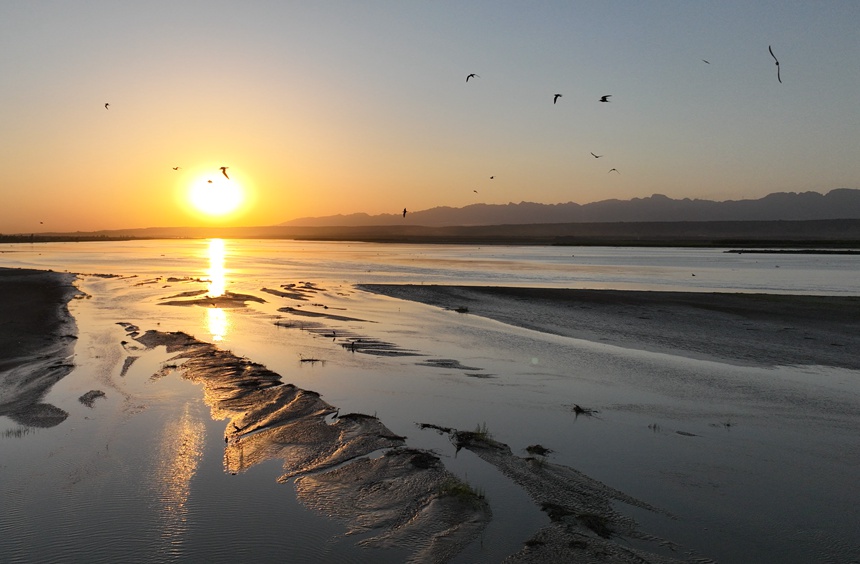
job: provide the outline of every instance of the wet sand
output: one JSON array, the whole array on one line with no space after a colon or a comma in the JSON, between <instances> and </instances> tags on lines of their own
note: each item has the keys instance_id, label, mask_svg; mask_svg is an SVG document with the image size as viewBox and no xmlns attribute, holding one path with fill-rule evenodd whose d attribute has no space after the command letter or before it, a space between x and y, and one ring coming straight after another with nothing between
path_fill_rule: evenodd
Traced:
<instances>
[{"instance_id":1,"label":"wet sand","mask_svg":"<svg viewBox=\"0 0 860 564\"><path fill-rule=\"evenodd\" d=\"M57 425L67 417L67 413L57 407L40 401L52 385L69 373L73 367L70 361L76 336L76 326L67 309L68 302L80 292L72 285L74 275L47 271L0 268L0 415L5 415L23 425L45 427Z\"/></svg>"},{"instance_id":2,"label":"wet sand","mask_svg":"<svg viewBox=\"0 0 860 564\"><path fill-rule=\"evenodd\" d=\"M722 293L596 290L540 288L367 284L358 287L368 291L489 318L508 324L538 331L625 347L745 365L819 365L860 370L860 357L855 352L860 346L860 297Z\"/></svg>"}]
</instances>

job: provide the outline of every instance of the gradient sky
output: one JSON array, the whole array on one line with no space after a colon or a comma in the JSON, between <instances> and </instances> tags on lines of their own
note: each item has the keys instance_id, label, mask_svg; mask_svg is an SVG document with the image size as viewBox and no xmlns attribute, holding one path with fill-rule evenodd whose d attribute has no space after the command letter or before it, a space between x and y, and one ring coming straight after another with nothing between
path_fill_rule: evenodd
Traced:
<instances>
[{"instance_id":1,"label":"gradient sky","mask_svg":"<svg viewBox=\"0 0 860 564\"><path fill-rule=\"evenodd\" d=\"M772 192L860 188L860 2L638 1L529 2L283 1L60 2L4 0L0 6L0 234L210 224L186 203L192 184L219 176L222 165L249 197L239 216L218 220L236 225L271 225L298 217L366 212L374 214L478 203L593 201L662 195L720 200L757 198ZM780 60L783 84L779 84L768 44ZM467 73L481 75L466 84ZM612 103L597 102L606 93Z\"/></svg>"}]
</instances>

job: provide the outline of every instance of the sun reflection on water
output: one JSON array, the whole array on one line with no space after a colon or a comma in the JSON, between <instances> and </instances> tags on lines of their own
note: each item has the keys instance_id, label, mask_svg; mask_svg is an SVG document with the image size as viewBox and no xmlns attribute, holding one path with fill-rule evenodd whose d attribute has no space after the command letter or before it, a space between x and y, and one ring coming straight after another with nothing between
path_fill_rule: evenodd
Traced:
<instances>
[{"instance_id":1,"label":"sun reflection on water","mask_svg":"<svg viewBox=\"0 0 860 564\"><path fill-rule=\"evenodd\" d=\"M207 323L208 329L214 341L222 341L226 335L230 324L225 310L220 308L213 308L215 307L207 309Z\"/></svg>"},{"instance_id":2,"label":"sun reflection on water","mask_svg":"<svg viewBox=\"0 0 860 564\"><path fill-rule=\"evenodd\" d=\"M208 297L220 297L225 293L226 277L225 259L226 251L226 246L224 240L220 239L211 239L208 248L208 254L210 266L208 272L209 282Z\"/></svg>"},{"instance_id":3,"label":"sun reflection on water","mask_svg":"<svg viewBox=\"0 0 860 564\"><path fill-rule=\"evenodd\" d=\"M181 542L187 527L188 511L188 502L191 491L191 481L196 472L201 459L205 436L205 427L198 417L191 413L190 405L186 404L182 414L176 419L167 423L163 429L159 448L158 471L155 477L161 507L164 539L173 544Z\"/></svg>"},{"instance_id":4,"label":"sun reflection on water","mask_svg":"<svg viewBox=\"0 0 860 564\"><path fill-rule=\"evenodd\" d=\"M223 296L226 292L226 277L227 271L225 266L226 248L225 240L219 239L210 239L208 248L209 268L208 273L209 285L207 296L211 298L217 298ZM226 311L218 307L210 307L207 311L207 327L214 341L220 341L225 338L230 324Z\"/></svg>"}]
</instances>

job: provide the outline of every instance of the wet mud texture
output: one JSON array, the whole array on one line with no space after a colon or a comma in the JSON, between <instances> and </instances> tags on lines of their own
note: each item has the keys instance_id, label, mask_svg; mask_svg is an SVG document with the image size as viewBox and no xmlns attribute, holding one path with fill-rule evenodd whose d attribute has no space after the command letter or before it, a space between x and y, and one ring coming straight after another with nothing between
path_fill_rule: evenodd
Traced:
<instances>
[{"instance_id":1,"label":"wet mud texture","mask_svg":"<svg viewBox=\"0 0 860 564\"><path fill-rule=\"evenodd\" d=\"M821 365L860 370L860 318L860 297L726 293L596 290L545 288L366 284L357 287L368 291L445 308L467 307L470 315L478 315L523 328L630 348L691 356L747 365Z\"/></svg>"},{"instance_id":2,"label":"wet mud texture","mask_svg":"<svg viewBox=\"0 0 860 564\"><path fill-rule=\"evenodd\" d=\"M494 466L526 492L531 498L551 519L551 525L542 529L526 542L522 550L505 560L511 563L582 562L587 563L644 563L661 564L681 561L631 546L630 540L660 548L674 548L671 543L638 530L636 522L615 508L618 503L666 515L664 511L623 493L587 476L572 468L550 462L543 456L520 457L513 454L507 445L494 440L485 433L457 430L426 424L421 426L448 433L457 449L467 449ZM710 562L706 559L696 559L699 563Z\"/></svg>"},{"instance_id":3,"label":"wet mud texture","mask_svg":"<svg viewBox=\"0 0 860 564\"><path fill-rule=\"evenodd\" d=\"M40 401L53 385L71 372L75 365L71 363L76 335L76 326L67 309L70 300L82 295L73 285L75 275L47 271L0 268L0 416L7 416L19 424L32 427L51 427L59 424L69 416L63 409Z\"/></svg>"},{"instance_id":4,"label":"wet mud texture","mask_svg":"<svg viewBox=\"0 0 860 564\"><path fill-rule=\"evenodd\" d=\"M304 504L346 524L351 534L362 534L361 546L407 548L416 562L441 562L450 559L477 537L492 517L487 503L447 470L436 455L429 452L405 448L405 437L394 435L377 417L361 414L337 415L338 409L322 400L317 393L283 383L280 376L267 368L184 334L149 331L138 335L134 326L125 323L129 335L148 348L164 345L173 356L152 378L157 379L179 370L184 377L201 385L214 419L226 419L224 468L235 475L265 460L282 459L284 472L277 481L284 483L294 479L298 497Z\"/></svg>"}]
</instances>

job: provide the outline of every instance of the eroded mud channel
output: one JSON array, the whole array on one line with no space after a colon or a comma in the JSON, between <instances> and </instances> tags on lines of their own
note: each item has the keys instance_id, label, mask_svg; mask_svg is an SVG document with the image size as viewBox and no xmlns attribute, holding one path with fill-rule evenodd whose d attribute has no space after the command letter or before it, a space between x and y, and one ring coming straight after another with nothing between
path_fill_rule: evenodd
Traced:
<instances>
[{"instance_id":1,"label":"eroded mud channel","mask_svg":"<svg viewBox=\"0 0 860 564\"><path fill-rule=\"evenodd\" d=\"M450 472L436 453L409 447L406 437L393 434L377 417L358 413L340 414L338 408L324 401L318 393L283 382L280 375L258 364L180 332L148 331L142 334L132 324L122 324L130 338L150 349L164 345L171 356L162 369L150 377L157 380L178 370L182 377L201 385L213 419L227 421L224 433L224 470L235 475L268 460L283 460L283 473L276 479L283 484L293 483L299 500L307 506L347 525L348 534L360 535L359 546L406 549L414 562L444 562L453 558L478 537L493 517L485 496ZM480 432L466 432L431 424L421 425L448 435L458 449L467 449L494 466L529 495L538 507L549 515L552 525L523 540L523 549L507 559L512 562L673 562L671 558L630 547L629 540L648 541L661 549L671 544L639 531L635 522L620 511L618 504L659 512L660 510L591 479L571 468L550 462L543 456L518 457L507 446Z\"/></svg>"}]
</instances>

